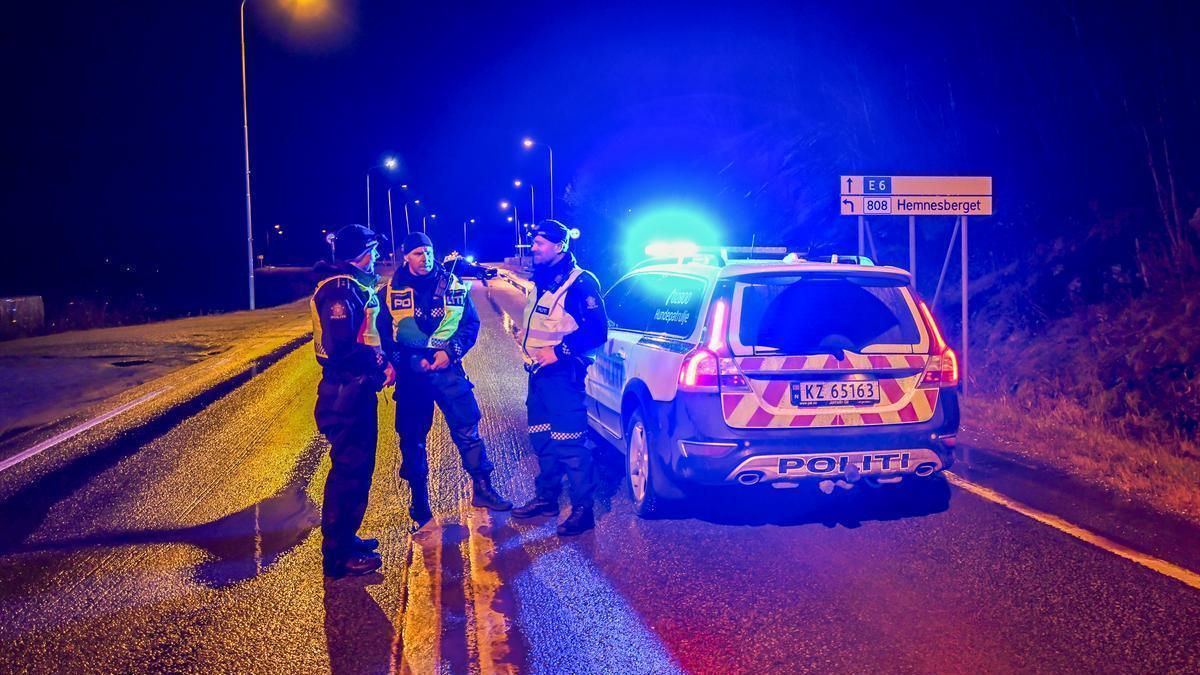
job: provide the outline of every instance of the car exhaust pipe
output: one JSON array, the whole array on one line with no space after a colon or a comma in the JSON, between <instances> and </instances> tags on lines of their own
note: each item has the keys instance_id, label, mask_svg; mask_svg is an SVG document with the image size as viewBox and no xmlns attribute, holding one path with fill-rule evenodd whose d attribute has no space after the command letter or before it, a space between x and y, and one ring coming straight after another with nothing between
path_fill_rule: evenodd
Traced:
<instances>
[{"instance_id":1,"label":"car exhaust pipe","mask_svg":"<svg viewBox=\"0 0 1200 675\"><path fill-rule=\"evenodd\" d=\"M754 485L761 481L763 474L757 471L746 471L739 474L736 479L740 484L749 486Z\"/></svg>"},{"instance_id":2,"label":"car exhaust pipe","mask_svg":"<svg viewBox=\"0 0 1200 675\"><path fill-rule=\"evenodd\" d=\"M903 481L903 476L873 477L868 476L864 478L864 482L872 488L878 488L885 484L897 484Z\"/></svg>"},{"instance_id":3,"label":"car exhaust pipe","mask_svg":"<svg viewBox=\"0 0 1200 675\"><path fill-rule=\"evenodd\" d=\"M917 476L924 477L932 475L937 470L937 464L934 462L923 462L915 468L914 472Z\"/></svg>"}]
</instances>

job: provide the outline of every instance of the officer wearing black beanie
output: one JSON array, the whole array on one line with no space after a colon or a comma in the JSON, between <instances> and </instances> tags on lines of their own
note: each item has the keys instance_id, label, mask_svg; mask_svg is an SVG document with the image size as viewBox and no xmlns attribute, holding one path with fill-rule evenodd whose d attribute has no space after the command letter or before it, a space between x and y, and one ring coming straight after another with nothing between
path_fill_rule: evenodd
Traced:
<instances>
[{"instance_id":1,"label":"officer wearing black beanie","mask_svg":"<svg viewBox=\"0 0 1200 675\"><path fill-rule=\"evenodd\" d=\"M579 267L568 246L579 233L556 220L544 220L532 230L533 280L536 288L526 307L523 323L522 350L530 376L527 403L530 440L539 460L535 499L513 511L517 518L559 514L558 502L564 474L570 486L571 513L556 529L560 536L574 536L594 527L592 453L588 445L584 380L593 352L607 341L607 318L597 277Z\"/></svg>"},{"instance_id":2,"label":"officer wearing black beanie","mask_svg":"<svg viewBox=\"0 0 1200 675\"><path fill-rule=\"evenodd\" d=\"M431 240L424 232L412 232L401 242L404 255L387 288L386 306L379 316L378 328L386 354L400 376L394 394L397 406L395 424L400 443L401 461L400 476L409 483L412 499L409 513L417 527L433 517L428 501L428 464L426 442L432 423L435 404L442 411L452 439L459 452L464 470L472 477L472 505L505 512L513 506L496 492L489 481L493 468L479 432L481 412L461 361L476 342L480 322L470 297L470 286L436 261Z\"/></svg>"},{"instance_id":3,"label":"officer wearing black beanie","mask_svg":"<svg viewBox=\"0 0 1200 675\"><path fill-rule=\"evenodd\" d=\"M381 305L374 286L379 282L374 269L380 237L362 225L349 225L338 230L331 239L336 262L318 264L315 270L321 278L310 301L313 324L313 343L322 372L314 414L318 429L330 442L331 467L325 484L322 511L322 545L324 573L330 577L366 574L380 567L381 558L374 550L379 542L374 539L361 540L357 535L365 513L374 465L377 440L377 392L393 380L394 372L384 359L375 320Z\"/></svg>"}]
</instances>

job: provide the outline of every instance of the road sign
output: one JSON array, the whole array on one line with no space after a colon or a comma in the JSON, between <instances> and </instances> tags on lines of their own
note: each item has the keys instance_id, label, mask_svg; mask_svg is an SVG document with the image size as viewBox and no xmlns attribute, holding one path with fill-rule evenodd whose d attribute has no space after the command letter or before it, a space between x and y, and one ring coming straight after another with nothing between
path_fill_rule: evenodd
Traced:
<instances>
[{"instance_id":1,"label":"road sign","mask_svg":"<svg viewBox=\"0 0 1200 675\"><path fill-rule=\"evenodd\" d=\"M845 215L964 215L969 216L992 215L992 177L887 176L860 176L840 176L840 214Z\"/></svg>"}]
</instances>

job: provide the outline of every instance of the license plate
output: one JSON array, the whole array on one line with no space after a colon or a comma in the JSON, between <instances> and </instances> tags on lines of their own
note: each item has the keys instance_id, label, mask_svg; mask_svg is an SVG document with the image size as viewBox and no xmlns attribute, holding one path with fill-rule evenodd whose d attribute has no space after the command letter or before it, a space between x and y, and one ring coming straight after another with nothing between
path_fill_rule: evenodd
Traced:
<instances>
[{"instance_id":1,"label":"license plate","mask_svg":"<svg viewBox=\"0 0 1200 675\"><path fill-rule=\"evenodd\" d=\"M880 398L878 380L859 380L857 381L825 381L791 382L791 403L797 407L808 407L842 405L869 405L879 403Z\"/></svg>"}]
</instances>

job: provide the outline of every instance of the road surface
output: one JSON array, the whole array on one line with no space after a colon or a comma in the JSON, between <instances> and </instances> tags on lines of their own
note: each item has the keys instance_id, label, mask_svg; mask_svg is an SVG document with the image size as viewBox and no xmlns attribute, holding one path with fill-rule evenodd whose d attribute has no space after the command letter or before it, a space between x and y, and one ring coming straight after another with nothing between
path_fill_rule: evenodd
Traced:
<instances>
[{"instance_id":1,"label":"road surface","mask_svg":"<svg viewBox=\"0 0 1200 675\"><path fill-rule=\"evenodd\" d=\"M739 673L744 672L1196 672L1200 667L1200 590L956 486L922 500L865 490L825 496L811 490L761 490L714 496L686 519L646 521L633 516L615 452L603 449L597 529L574 540L559 540L551 520L518 521L466 507L467 483L440 416L430 439L432 499L438 519L410 537L407 487L398 479L392 401L382 400L377 466L364 533L381 538L382 574L329 582L320 576L319 502L329 458L311 417L319 372L308 345L150 424L134 409L0 472L0 672L335 672ZM523 297L506 283L473 290L484 324L479 346L469 355L499 490L520 502L531 497L535 464L525 436L524 378L510 330Z\"/></svg>"}]
</instances>

